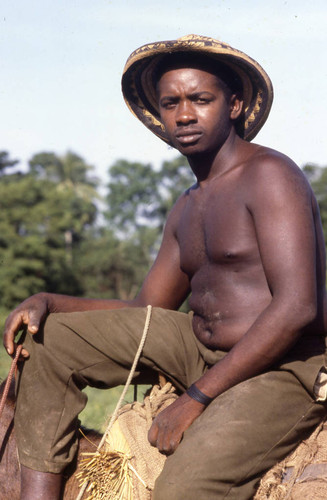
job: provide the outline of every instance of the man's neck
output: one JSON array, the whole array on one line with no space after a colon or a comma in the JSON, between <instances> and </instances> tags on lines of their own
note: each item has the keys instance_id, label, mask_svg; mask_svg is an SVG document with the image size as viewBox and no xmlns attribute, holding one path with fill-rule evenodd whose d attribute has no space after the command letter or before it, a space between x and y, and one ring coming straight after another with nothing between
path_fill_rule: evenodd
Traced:
<instances>
[{"instance_id":1,"label":"man's neck","mask_svg":"<svg viewBox=\"0 0 327 500\"><path fill-rule=\"evenodd\" d=\"M199 184L205 184L217 176L222 175L235 166L235 164L239 162L239 151L244 143L245 142L235 134L230 134L230 135L223 145L217 150L190 156L187 157L191 168L196 177Z\"/></svg>"}]
</instances>

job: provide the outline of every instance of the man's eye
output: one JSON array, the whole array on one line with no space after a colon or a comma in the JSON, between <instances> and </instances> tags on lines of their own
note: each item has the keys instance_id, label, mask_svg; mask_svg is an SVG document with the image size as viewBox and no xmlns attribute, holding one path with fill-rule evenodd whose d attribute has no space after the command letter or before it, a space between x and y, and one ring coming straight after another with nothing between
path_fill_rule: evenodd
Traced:
<instances>
[{"instance_id":1,"label":"man's eye","mask_svg":"<svg viewBox=\"0 0 327 500\"><path fill-rule=\"evenodd\" d=\"M200 98L200 97L196 99L195 102L199 104L208 104L210 101L210 99L206 98Z\"/></svg>"},{"instance_id":2,"label":"man's eye","mask_svg":"<svg viewBox=\"0 0 327 500\"><path fill-rule=\"evenodd\" d=\"M167 101L169 102L165 102L160 105L165 109L171 109L176 106L176 103L172 101Z\"/></svg>"}]
</instances>

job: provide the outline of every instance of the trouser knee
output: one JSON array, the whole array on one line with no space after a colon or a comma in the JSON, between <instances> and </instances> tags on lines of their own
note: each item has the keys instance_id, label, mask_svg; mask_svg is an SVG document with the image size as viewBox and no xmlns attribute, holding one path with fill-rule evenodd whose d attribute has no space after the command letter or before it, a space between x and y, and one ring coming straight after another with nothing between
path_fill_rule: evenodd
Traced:
<instances>
[{"instance_id":1,"label":"trouser knee","mask_svg":"<svg viewBox=\"0 0 327 500\"><path fill-rule=\"evenodd\" d=\"M181 477L169 477L162 473L157 479L155 485L154 492L153 490L152 500L184 500L194 498L193 495L189 492L187 487Z\"/></svg>"},{"instance_id":2,"label":"trouser knee","mask_svg":"<svg viewBox=\"0 0 327 500\"><path fill-rule=\"evenodd\" d=\"M200 475L195 461L190 462L189 460L181 461L176 461L172 456L157 479L155 485L152 500L192 500L213 499L223 498L223 491L225 491L226 485L219 487L217 479L213 489L211 483L206 481L206 479Z\"/></svg>"}]
</instances>

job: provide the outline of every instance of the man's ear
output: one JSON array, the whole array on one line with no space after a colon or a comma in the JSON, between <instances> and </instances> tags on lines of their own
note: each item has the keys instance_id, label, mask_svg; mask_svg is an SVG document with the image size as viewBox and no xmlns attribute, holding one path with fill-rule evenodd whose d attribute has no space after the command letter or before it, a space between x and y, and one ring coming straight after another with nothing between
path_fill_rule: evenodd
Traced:
<instances>
[{"instance_id":1,"label":"man's ear","mask_svg":"<svg viewBox=\"0 0 327 500\"><path fill-rule=\"evenodd\" d=\"M230 117L232 120L236 120L240 115L242 111L243 107L243 100L240 99L237 95L238 94L234 94L231 96L230 105Z\"/></svg>"}]
</instances>

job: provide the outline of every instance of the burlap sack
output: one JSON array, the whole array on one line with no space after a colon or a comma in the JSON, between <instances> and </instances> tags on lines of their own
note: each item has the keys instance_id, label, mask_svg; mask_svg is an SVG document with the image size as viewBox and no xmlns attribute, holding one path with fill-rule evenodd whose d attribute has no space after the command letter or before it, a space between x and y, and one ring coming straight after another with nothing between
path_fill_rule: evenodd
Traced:
<instances>
[{"instance_id":1,"label":"burlap sack","mask_svg":"<svg viewBox=\"0 0 327 500\"><path fill-rule=\"evenodd\" d=\"M89 454L81 461L79 476L81 486L85 480L89 482L85 497L89 500L150 500L155 481L162 469L166 458L155 448L150 445L147 438L148 431L155 416L175 400L177 396L173 387L170 383L166 383L161 389L157 384L153 387L149 395L145 397L143 403L135 402L122 407L115 422L107 436L106 441L100 451L93 454Z\"/></svg>"},{"instance_id":2,"label":"burlap sack","mask_svg":"<svg viewBox=\"0 0 327 500\"><path fill-rule=\"evenodd\" d=\"M327 500L327 424L324 420L307 440L303 441L295 450L292 454L287 457L266 473L262 479L254 500Z\"/></svg>"}]
</instances>

